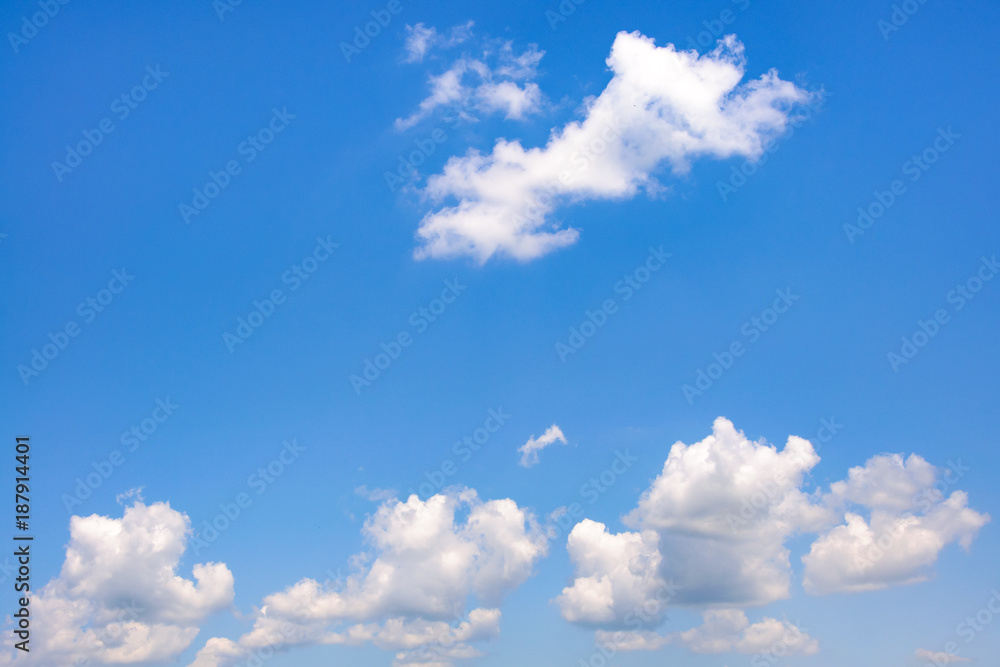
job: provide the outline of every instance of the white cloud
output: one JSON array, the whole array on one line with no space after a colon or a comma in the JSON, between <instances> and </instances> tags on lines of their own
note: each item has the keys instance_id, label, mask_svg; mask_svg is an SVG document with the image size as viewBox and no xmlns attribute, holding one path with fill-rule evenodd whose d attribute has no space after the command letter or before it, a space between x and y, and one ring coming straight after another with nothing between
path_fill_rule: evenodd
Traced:
<instances>
[{"instance_id":1,"label":"white cloud","mask_svg":"<svg viewBox=\"0 0 1000 667\"><path fill-rule=\"evenodd\" d=\"M539 452L546 447L557 442L567 444L567 441L561 429L554 423L537 439L532 435L526 443L516 450L522 455L518 465L525 467L531 467L539 462Z\"/></svg>"},{"instance_id":2,"label":"white cloud","mask_svg":"<svg viewBox=\"0 0 1000 667\"><path fill-rule=\"evenodd\" d=\"M894 454L872 457L865 466L850 469L848 480L831 485L831 498L842 503L861 505L871 510L868 521L859 513L849 511L844 514L845 521L820 535L802 559L805 566L804 585L806 591L813 594L867 591L920 582L929 578L931 568L946 545L957 541L966 551L981 527L990 521L990 517L969 508L967 494L956 490L946 498L934 486L937 481L936 469L920 457L912 454L904 463L902 456Z\"/></svg>"},{"instance_id":3,"label":"white cloud","mask_svg":"<svg viewBox=\"0 0 1000 667\"><path fill-rule=\"evenodd\" d=\"M427 53L434 47L450 48L471 38L474 22L470 21L465 24L455 26L450 30L448 38L439 34L435 27L427 27L422 23L418 23L414 26L406 25L407 36L404 45L406 56L403 62L412 63L422 62Z\"/></svg>"},{"instance_id":4,"label":"white cloud","mask_svg":"<svg viewBox=\"0 0 1000 667\"><path fill-rule=\"evenodd\" d=\"M612 646L618 651L657 650L667 645L683 646L695 653L739 653L748 654L772 652L776 655L812 655L819 651L818 642L792 623L767 617L752 625L743 611L735 609L721 609L704 612L702 625L683 632L666 634L660 634L650 631L621 631L613 632L602 630L595 632L596 642L600 645Z\"/></svg>"},{"instance_id":5,"label":"white cloud","mask_svg":"<svg viewBox=\"0 0 1000 667\"><path fill-rule=\"evenodd\" d=\"M751 625L744 612L734 609L705 611L702 626L680 633L675 641L685 646L695 653L719 653L734 652L746 654L762 653L773 651L777 655L811 655L817 653L819 649L817 641L791 623L767 617Z\"/></svg>"},{"instance_id":6,"label":"white cloud","mask_svg":"<svg viewBox=\"0 0 1000 667\"><path fill-rule=\"evenodd\" d=\"M837 482L831 485L831 494L844 501L862 505L879 510L900 511L910 509L914 506L914 497L928 489L932 489L937 476L935 468L920 456L912 454L904 461L901 455L877 455L867 461L865 467L857 466L850 469L846 480Z\"/></svg>"},{"instance_id":7,"label":"white cloud","mask_svg":"<svg viewBox=\"0 0 1000 667\"><path fill-rule=\"evenodd\" d=\"M429 77L430 94L418 104L418 109L405 118L397 118L395 124L396 130L408 130L433 114L437 108L450 105L458 110L461 116L469 119L476 110L486 113L503 112L508 119L520 120L540 109L543 97L540 88L531 81L537 74L537 67L544 53L531 44L524 52L515 53L510 42L495 43L489 42L483 49L480 57L462 56L455 60L445 72ZM453 35L448 44L464 41L466 33L453 31ZM425 29L419 34L428 34ZM415 42L415 46L425 42Z\"/></svg>"},{"instance_id":8,"label":"white cloud","mask_svg":"<svg viewBox=\"0 0 1000 667\"><path fill-rule=\"evenodd\" d=\"M657 650L671 643L673 637L646 630L620 630L616 631L599 630L595 631L595 643L601 646L612 648L616 651L652 651Z\"/></svg>"},{"instance_id":9,"label":"white cloud","mask_svg":"<svg viewBox=\"0 0 1000 667\"><path fill-rule=\"evenodd\" d=\"M672 44L657 48L652 40L638 33L618 33L607 61L614 75L600 96L587 100L585 118L554 130L545 147L524 149L518 141L499 140L489 155L471 149L466 156L450 158L443 171L429 179L424 194L437 205L454 198L458 202L427 214L420 223L416 258L470 256L482 263L497 253L528 261L576 241L578 232L548 219L559 205L591 199L620 199L634 196L641 189L653 194L663 189L653 176L664 163L676 174L688 172L690 160L696 157L760 156L766 141L784 131L790 120L791 106L808 102L810 95L771 71L752 81L741 83L746 69L742 44L729 35L711 53L701 56L693 51L677 51Z\"/></svg>"},{"instance_id":10,"label":"white cloud","mask_svg":"<svg viewBox=\"0 0 1000 667\"><path fill-rule=\"evenodd\" d=\"M781 452L764 441L753 442L723 417L714 422L712 435L690 446L678 442L672 446L661 473L641 496L637 507L623 519L629 527L657 531L660 551L663 555L662 576L684 583L675 602L682 605L759 605L789 597L790 572L789 553L783 544L791 534L830 523L834 517L817 502L816 496L800 490L806 475L820 460L809 441L791 435Z\"/></svg>"},{"instance_id":11,"label":"white cloud","mask_svg":"<svg viewBox=\"0 0 1000 667\"><path fill-rule=\"evenodd\" d=\"M921 660L926 660L938 665L952 663L972 662L971 659L962 657L944 652L936 652L923 649L918 649L915 653L915 657Z\"/></svg>"},{"instance_id":12,"label":"white cloud","mask_svg":"<svg viewBox=\"0 0 1000 667\"><path fill-rule=\"evenodd\" d=\"M539 86L534 83L528 83L522 88L512 81L504 81L497 83L487 83L480 85L477 89L478 107L488 113L499 111L504 113L506 118L519 120L538 109L541 103L542 96Z\"/></svg>"},{"instance_id":13,"label":"white cloud","mask_svg":"<svg viewBox=\"0 0 1000 667\"><path fill-rule=\"evenodd\" d=\"M116 503L123 506L131 505L137 501L141 503L145 501L142 495L144 487L139 487L130 489L122 493L116 494L115 499Z\"/></svg>"},{"instance_id":14,"label":"white cloud","mask_svg":"<svg viewBox=\"0 0 1000 667\"><path fill-rule=\"evenodd\" d=\"M610 628L630 625L626 616L650 602L658 611L630 641L638 648L674 643L702 652L717 644L740 652L788 630L772 618L750 626L736 607L764 605L790 596L790 553L785 543L795 534L818 534L805 557L804 587L809 593L856 592L921 581L928 576L940 550L953 541L967 548L989 517L969 508L966 493L956 490L947 498L935 487L941 485L936 469L918 456L883 455L874 457L863 467L852 468L846 480L832 484L828 492L805 490L806 477L820 460L810 442L791 435L781 451L762 440L753 442L721 416L714 422L712 435L694 444L674 443L661 471L622 522L633 530L614 533L586 518L572 529L567 546L576 576L556 600L564 617L571 622ZM648 631L656 627L662 607L652 593L666 580L680 583L669 604L710 609L703 630L664 637ZM811 640L803 639L800 650L810 652Z\"/></svg>"},{"instance_id":15,"label":"white cloud","mask_svg":"<svg viewBox=\"0 0 1000 667\"><path fill-rule=\"evenodd\" d=\"M32 655L37 664L71 664L82 659L99 664L126 664L169 661L186 649L198 633L202 619L230 605L234 596L233 575L223 563L194 564L192 581L176 573L190 533L189 517L160 502L147 506L137 500L120 519L102 516L72 517L65 560L59 575L45 585L32 601L33 615Z\"/></svg>"},{"instance_id":16,"label":"white cloud","mask_svg":"<svg viewBox=\"0 0 1000 667\"><path fill-rule=\"evenodd\" d=\"M547 552L547 540L532 516L509 499L481 502L472 490L435 495L423 502L414 494L405 501L386 501L366 523L362 531L372 550L354 557L356 569L337 590L328 590L312 579L304 579L284 590L267 596L256 616L253 629L235 642L225 639L210 640L192 665L199 667L227 665L266 645L286 647L308 644L360 644L369 642L380 648L404 651L400 664L413 664L416 654L434 653L436 657L419 659L424 663L445 662L458 654L475 653L464 643L484 640L497 635L500 613L494 606L530 576L535 563ZM489 606L465 612L471 597ZM455 652L441 652L440 646L450 646ZM466 617L455 626L451 619Z\"/></svg>"},{"instance_id":17,"label":"white cloud","mask_svg":"<svg viewBox=\"0 0 1000 667\"><path fill-rule=\"evenodd\" d=\"M406 54L405 62L411 63L416 62L421 62L433 43L438 37L436 29L433 27L428 28L422 23L418 23L414 26L406 25L407 36L404 47Z\"/></svg>"},{"instance_id":18,"label":"white cloud","mask_svg":"<svg viewBox=\"0 0 1000 667\"><path fill-rule=\"evenodd\" d=\"M398 495L396 490L392 489L385 489L376 487L369 489L366 485L360 485L354 489L355 494L370 501L378 503L382 502L386 500L395 499Z\"/></svg>"},{"instance_id":19,"label":"white cloud","mask_svg":"<svg viewBox=\"0 0 1000 667\"><path fill-rule=\"evenodd\" d=\"M567 548L577 576L571 586L565 588L555 600L564 618L571 622L592 625L622 625L631 619L647 600L659 599L658 609L652 614L658 618L665 611L668 585L658 574L661 559L657 535L654 531L609 533L604 524L585 519L574 527L567 540Z\"/></svg>"},{"instance_id":20,"label":"white cloud","mask_svg":"<svg viewBox=\"0 0 1000 667\"><path fill-rule=\"evenodd\" d=\"M471 63L464 59L456 62L445 73L430 77L429 81L431 92L428 97L421 101L416 112L404 119L400 118L395 121L395 125L398 130L407 130L429 116L436 108L453 103L465 104L466 99L472 94L462 81L463 77L470 68Z\"/></svg>"}]
</instances>

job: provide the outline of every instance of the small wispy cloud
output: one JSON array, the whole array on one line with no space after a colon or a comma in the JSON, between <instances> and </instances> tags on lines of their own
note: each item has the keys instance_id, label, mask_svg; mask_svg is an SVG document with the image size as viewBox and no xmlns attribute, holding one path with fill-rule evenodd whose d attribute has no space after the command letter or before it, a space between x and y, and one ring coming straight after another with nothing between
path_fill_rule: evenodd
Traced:
<instances>
[{"instance_id":1,"label":"small wispy cloud","mask_svg":"<svg viewBox=\"0 0 1000 667\"><path fill-rule=\"evenodd\" d=\"M972 659L961 657L957 655L944 652L936 652L925 649L917 649L914 656L920 660L926 660L938 665L942 664L957 663L965 663L972 662Z\"/></svg>"},{"instance_id":2,"label":"small wispy cloud","mask_svg":"<svg viewBox=\"0 0 1000 667\"><path fill-rule=\"evenodd\" d=\"M142 494L144 487L140 486L140 487L130 489L122 493L117 494L115 498L117 504L124 506L133 504L136 502L142 503L144 500Z\"/></svg>"},{"instance_id":3,"label":"small wispy cloud","mask_svg":"<svg viewBox=\"0 0 1000 667\"><path fill-rule=\"evenodd\" d=\"M360 485L353 490L355 494L372 502L380 503L386 500L397 498L397 491L393 489L374 488L370 489L365 485Z\"/></svg>"},{"instance_id":4,"label":"small wispy cloud","mask_svg":"<svg viewBox=\"0 0 1000 667\"><path fill-rule=\"evenodd\" d=\"M530 467L539 463L539 451L558 441L567 445L567 441L561 429L554 423L537 440L533 434L526 443L517 450L521 455L519 463L522 467Z\"/></svg>"},{"instance_id":5,"label":"small wispy cloud","mask_svg":"<svg viewBox=\"0 0 1000 667\"><path fill-rule=\"evenodd\" d=\"M403 62L410 63L422 62L425 56L435 47L449 48L468 40L472 35L473 20L465 24L454 26L447 37L438 33L435 27L427 27L422 22L412 26L406 25L407 36L404 45L406 56Z\"/></svg>"}]
</instances>

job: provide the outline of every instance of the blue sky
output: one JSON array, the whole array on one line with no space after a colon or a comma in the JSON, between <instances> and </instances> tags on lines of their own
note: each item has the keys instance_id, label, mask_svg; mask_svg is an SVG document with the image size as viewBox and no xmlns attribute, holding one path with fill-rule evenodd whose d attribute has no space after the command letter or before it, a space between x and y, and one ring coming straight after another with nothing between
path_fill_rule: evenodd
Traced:
<instances>
[{"instance_id":1,"label":"blue sky","mask_svg":"<svg viewBox=\"0 0 1000 667\"><path fill-rule=\"evenodd\" d=\"M999 590L995 426L999 281L991 281L1000 240L993 222L998 13L995 4L926 2L895 16L893 3L582 3L509 3L479 7L421 3L276 6L247 1L228 9L206 0L153 8L11 2L2 8L3 188L3 424L32 441L33 579L38 598L32 656L4 657L27 664L243 664L268 644L280 648L265 664L601 665L595 646L612 647L608 665L914 665L987 659L1000 650L996 624L959 628ZM714 532L780 469L789 473L750 519L752 533ZM905 525L861 572L840 569L876 526ZM632 635L610 636L670 581L680 590ZM381 17L386 24L354 54L355 29ZM240 515L214 537L203 526L241 503ZM519 448L542 438L537 465L521 466ZM116 615L130 596L144 608L123 624ZM268 639L281 621L294 623L295 639ZM418 150L416 174L388 178ZM80 640L71 648L52 643L57 628ZM551 188L562 168L578 170L570 183ZM426 639L436 627L460 650ZM396 572L380 590L372 567Z\"/></svg>"}]
</instances>

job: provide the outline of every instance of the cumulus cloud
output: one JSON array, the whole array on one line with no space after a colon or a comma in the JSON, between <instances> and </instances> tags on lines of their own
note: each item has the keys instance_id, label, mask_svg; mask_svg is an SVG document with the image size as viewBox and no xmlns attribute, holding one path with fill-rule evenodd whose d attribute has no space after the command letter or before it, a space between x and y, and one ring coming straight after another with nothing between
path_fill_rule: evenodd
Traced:
<instances>
[{"instance_id":1,"label":"cumulus cloud","mask_svg":"<svg viewBox=\"0 0 1000 667\"><path fill-rule=\"evenodd\" d=\"M662 557L658 547L659 537L654 531L610 533L604 524L585 519L574 527L567 540L567 550L577 573L572 585L565 588L555 600L564 618L571 622L592 625L624 625L634 618L647 600L659 599L655 614L658 619L665 610L665 603L672 591L658 572Z\"/></svg>"},{"instance_id":2,"label":"cumulus cloud","mask_svg":"<svg viewBox=\"0 0 1000 667\"><path fill-rule=\"evenodd\" d=\"M661 471L623 520L630 531L616 532L585 518L571 532L566 546L575 571L573 582L555 599L565 620L604 628L631 627L628 615L648 604L662 612L662 600L653 595L665 581L681 583L669 604L707 609L704 626L697 631L663 636L652 633L662 613L643 619L645 628L627 639L638 649L673 643L701 652L749 650L791 630L772 618L750 625L737 607L763 605L789 597L791 578L790 553L785 543L796 534L817 534L808 553L803 556L805 589L810 593L859 592L924 580L942 548L954 541L967 548L989 517L969 508L966 493L957 490L945 497L940 472L919 456L880 455L849 471L847 479L833 483L827 491L806 489L807 477L820 458L807 440L791 435L781 451L763 440L752 441L721 416L714 422L711 436L689 446L679 441L672 446ZM813 652L814 642L804 635L797 651Z\"/></svg>"},{"instance_id":3,"label":"cumulus cloud","mask_svg":"<svg viewBox=\"0 0 1000 667\"><path fill-rule=\"evenodd\" d=\"M162 502L147 506L138 501L125 509L122 519L96 515L72 517L65 561L58 576L46 584L32 601L33 615L32 655L37 664L75 664L83 659L95 664L129 664L170 661L187 648L198 633L200 623L211 614L229 606L234 598L233 575L224 564L211 563L195 564L192 569L193 581L178 574L178 565L191 532L189 518Z\"/></svg>"},{"instance_id":4,"label":"cumulus cloud","mask_svg":"<svg viewBox=\"0 0 1000 667\"><path fill-rule=\"evenodd\" d=\"M831 498L850 507L859 505L870 510L869 519L856 512L846 511L843 522L820 535L802 559L805 566L804 589L811 594L870 591L928 580L941 549L955 541L967 551L980 528L990 521L990 517L969 508L966 492L956 490L946 497L935 485L939 483L936 469L918 455L912 455L904 461L900 454L874 456L862 467L851 468L848 479L831 485Z\"/></svg>"},{"instance_id":5,"label":"cumulus cloud","mask_svg":"<svg viewBox=\"0 0 1000 667\"><path fill-rule=\"evenodd\" d=\"M417 234L420 245L415 252L416 258L469 256L482 263L497 253L527 261L577 241L578 232L549 219L559 205L591 199L618 199L632 197L642 190L654 195L664 189L654 177L664 164L675 174L687 173L691 159L702 156L725 158L737 155L757 158L768 140L782 133L791 120L793 106L808 102L811 95L770 71L754 80L742 83L746 68L742 44L732 36L725 37L711 53L700 55L693 51L677 51L673 45L659 46L638 32L617 34L607 62L614 75L602 93L586 101L584 119L552 130L548 144L539 148L524 148L519 141L498 140L490 155L471 149L466 156L450 158L443 171L429 179L424 193L433 203L458 202L428 213L421 221ZM529 92L504 92L510 108Z\"/></svg>"},{"instance_id":6,"label":"cumulus cloud","mask_svg":"<svg viewBox=\"0 0 1000 667\"><path fill-rule=\"evenodd\" d=\"M721 417L714 422L711 436L689 446L677 441L672 447L660 474L643 493L636 508L623 519L629 527L655 531L659 536L662 576L684 583L675 603L693 606L711 605L724 606L761 605L788 597L790 580L789 552L783 543L794 533L828 524L833 518L814 495L800 490L806 475L820 460L809 441L791 435L782 451L764 441L751 441L729 421Z\"/></svg>"},{"instance_id":7,"label":"cumulus cloud","mask_svg":"<svg viewBox=\"0 0 1000 667\"><path fill-rule=\"evenodd\" d=\"M539 462L539 452L546 447L557 442L567 444L567 441L561 429L554 423L537 439L532 435L526 443L516 450L522 455L518 465L525 467L531 467Z\"/></svg>"},{"instance_id":8,"label":"cumulus cloud","mask_svg":"<svg viewBox=\"0 0 1000 667\"><path fill-rule=\"evenodd\" d=\"M509 499L480 501L473 491L463 490L434 496L423 502L414 494L405 501L386 501L366 523L362 532L371 549L353 558L356 569L339 588L329 589L312 579L304 579L285 589L266 597L251 630L236 641L220 638L211 639L199 653L193 667L214 667L230 664L268 646L280 648L309 644L373 644L382 649L399 650L398 664L447 662L457 656L478 654L466 642L482 641L498 634L500 613L496 607L506 594L529 578L535 564L547 551L547 541L532 515ZM485 605L465 612L472 597Z\"/></svg>"},{"instance_id":9,"label":"cumulus cloud","mask_svg":"<svg viewBox=\"0 0 1000 667\"><path fill-rule=\"evenodd\" d=\"M532 45L519 54L514 52L511 42L488 42L478 58L464 55L453 61L445 72L428 77L430 92L419 104L417 109L405 118L396 118L395 125L397 130L407 130L429 117L439 108L447 106L457 110L460 116L471 119L476 110L487 114L498 112L504 114L506 118L520 120L540 109L543 101L541 91L537 84L531 81L537 74L538 65L544 53ZM414 49L424 48L433 35L419 24L410 35L414 38ZM426 36L423 40L416 38L417 34Z\"/></svg>"}]
</instances>

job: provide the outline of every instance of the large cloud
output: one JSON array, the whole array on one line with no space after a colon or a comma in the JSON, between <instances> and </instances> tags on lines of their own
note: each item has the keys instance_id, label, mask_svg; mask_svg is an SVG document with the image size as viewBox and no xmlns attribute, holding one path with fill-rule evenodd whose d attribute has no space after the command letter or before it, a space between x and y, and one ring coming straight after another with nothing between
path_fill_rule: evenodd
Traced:
<instances>
[{"instance_id":1,"label":"large cloud","mask_svg":"<svg viewBox=\"0 0 1000 667\"><path fill-rule=\"evenodd\" d=\"M234 595L232 573L222 564L197 564L192 567L194 582L177 574L178 564L191 531L188 517L162 502L147 506L138 501L119 519L95 515L70 518L70 539L60 574L44 586L33 601L32 664L70 665L84 659L94 664L132 664L170 660L186 649L198 633L203 618L230 605Z\"/></svg>"},{"instance_id":2,"label":"large cloud","mask_svg":"<svg viewBox=\"0 0 1000 667\"><path fill-rule=\"evenodd\" d=\"M668 644L683 645L696 652L753 652L779 635L794 634L792 625L767 618L751 626L739 607L767 604L790 596L791 570L787 541L796 534L819 534L804 557L804 586L809 593L858 592L925 580L941 549L954 541L967 548L989 517L969 508L966 493L957 490L945 495L948 486L956 482L918 456L880 455L849 471L847 479L833 483L828 491L806 489L807 476L820 459L809 441L791 435L781 451L763 441L752 441L721 416L715 421L711 435L693 445L673 444L663 467L623 522L633 531L611 532L604 525L585 519L571 530L567 547L576 577L556 600L565 619L575 623L612 629L631 628L618 649L651 649ZM667 582L678 583L669 603L707 609L703 627L662 636L653 632L663 615L662 600L655 594ZM805 634L784 648L803 653L814 653L816 643ZM630 621L645 604L657 610L636 629Z\"/></svg>"},{"instance_id":3,"label":"large cloud","mask_svg":"<svg viewBox=\"0 0 1000 667\"><path fill-rule=\"evenodd\" d=\"M523 583L531 574L534 565L546 552L548 542L531 515L508 499L481 502L473 491L463 490L434 496L422 502L415 494L405 501L386 501L366 523L363 531L372 551L354 557L358 568L339 589L331 590L311 579L304 579L286 589L265 598L251 631L236 641L220 638L210 640L192 665L199 667L226 666L259 650L309 644L360 644L369 642L381 648L402 651L396 660L401 664L443 662L479 654L466 643L486 639L498 634L500 612L495 608L507 592ZM487 606L465 611L471 598Z\"/></svg>"},{"instance_id":4,"label":"large cloud","mask_svg":"<svg viewBox=\"0 0 1000 667\"><path fill-rule=\"evenodd\" d=\"M781 451L763 441L752 442L729 421L720 417L713 425L712 435L689 446L679 442L673 445L662 470L624 521L629 527L655 531L659 536L659 550L662 555L661 576L683 583L674 603L695 606L737 606L763 604L788 597L790 580L789 553L783 543L797 531L826 525L833 516L818 503L815 497L800 490L806 474L820 461L810 442L792 435Z\"/></svg>"},{"instance_id":5,"label":"large cloud","mask_svg":"<svg viewBox=\"0 0 1000 667\"><path fill-rule=\"evenodd\" d=\"M849 507L857 505L870 509L870 518L849 510L845 513L844 522L823 533L802 559L805 566L804 585L807 592L815 594L876 590L894 585L914 583L926 580L940 552L948 543L957 542L967 551L978 531L991 518L969 508L967 495L958 489L946 497L935 485L941 486L936 469L919 456L912 455L904 461L901 455L874 456L864 467L851 468L848 480L831 485L831 497Z\"/></svg>"},{"instance_id":6,"label":"large cloud","mask_svg":"<svg viewBox=\"0 0 1000 667\"><path fill-rule=\"evenodd\" d=\"M601 95L587 100L584 119L553 130L545 147L525 149L518 141L498 140L490 155L471 150L467 156L450 158L442 173L429 178L425 194L439 205L453 198L458 202L427 214L419 226L417 258L469 256L481 262L498 253L526 261L576 241L578 232L548 219L559 204L575 201L632 197L641 189L654 194L663 189L653 176L664 163L676 174L686 173L693 157L760 156L767 141L785 130L794 105L808 102L810 95L772 71L742 84L746 67L742 44L730 35L720 41L715 51L701 56L693 51L677 51L673 45L659 47L640 33L619 32L606 62L614 74ZM455 98L455 86L442 88L439 98Z\"/></svg>"}]
</instances>

